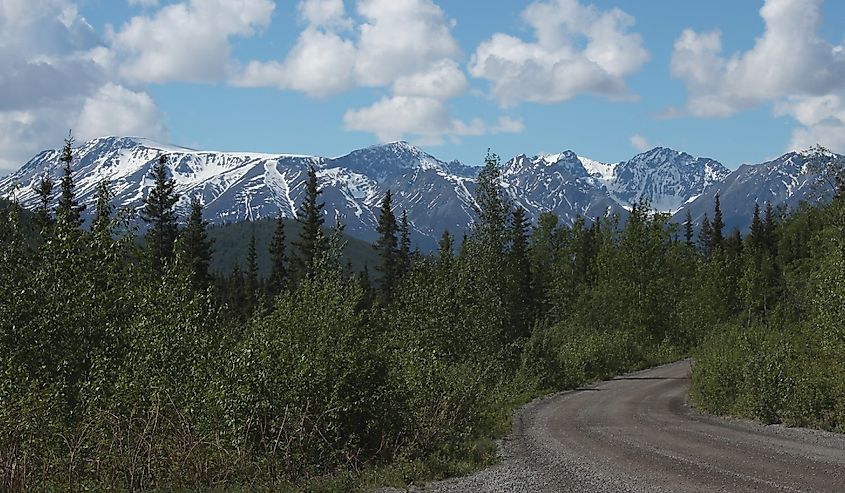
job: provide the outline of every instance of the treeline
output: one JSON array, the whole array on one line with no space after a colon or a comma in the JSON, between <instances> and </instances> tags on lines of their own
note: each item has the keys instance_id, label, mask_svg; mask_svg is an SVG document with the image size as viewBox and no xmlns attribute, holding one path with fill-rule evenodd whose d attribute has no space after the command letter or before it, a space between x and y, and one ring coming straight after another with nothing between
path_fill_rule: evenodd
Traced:
<instances>
[{"instance_id":1,"label":"treeline","mask_svg":"<svg viewBox=\"0 0 845 493\"><path fill-rule=\"evenodd\" d=\"M765 423L783 423L790 426L808 426L845 432L845 278L845 197L842 180L838 180L832 202L819 207L804 206L779 219L773 227L760 221L758 210L740 257L717 259L719 275L731 295L725 301L735 300L715 322L714 329L699 349L694 371L691 395L696 404L710 412L754 418Z\"/></svg>"},{"instance_id":2,"label":"treeline","mask_svg":"<svg viewBox=\"0 0 845 493\"><path fill-rule=\"evenodd\" d=\"M785 222L769 207L748 239L724 232L717 200L712 220L696 236L690 219L682 229L643 203L635 204L623 224L614 216L563 226L553 214L544 214L531 226L522 207L508 202L500 187L498 157L489 155L477 181L477 223L463 239L444 232L437 252L426 256L412 250L407 215L394 209L390 192L383 198L375 248L379 260L371 272L353 273L340 259L343 225L326 229L316 174L311 170L297 219L302 227L290 248L280 219L270 246L271 275L258 276L254 241L246 263L222 277L208 271L211 242L198 200L181 227L173 208L177 199L164 155L151 173L156 184L144 202L145 242L136 242L133 229L111 208L108 182L100 185L93 222L83 229L73 187L71 142L66 142L58 205L52 210L52 184L45 181L31 236L19 206L13 204L0 223L0 462L3 490L161 489L251 487L349 489L360 486L366 471L384 471L378 480L404 482L459 472L494 457L490 437L508 430L508 411L527 397L684 356L705 340L705 349L696 367L695 387L700 403L711 402L710 388L734 395L741 378L713 380L740 367L722 368L717 347L748 328L803 315L787 297L791 284L805 282L800 272L790 276L775 259L787 254L795 265L826 211L808 211ZM739 318L746 321L743 331L710 332ZM763 351L752 337L744 347Z\"/></svg>"}]
</instances>

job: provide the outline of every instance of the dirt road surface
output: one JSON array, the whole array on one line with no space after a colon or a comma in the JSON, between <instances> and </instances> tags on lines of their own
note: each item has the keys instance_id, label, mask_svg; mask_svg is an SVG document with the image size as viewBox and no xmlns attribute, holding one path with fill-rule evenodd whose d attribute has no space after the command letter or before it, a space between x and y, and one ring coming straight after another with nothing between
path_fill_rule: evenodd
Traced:
<instances>
[{"instance_id":1,"label":"dirt road surface","mask_svg":"<svg viewBox=\"0 0 845 493\"><path fill-rule=\"evenodd\" d=\"M758 425L747 421L719 419L691 410L687 401L690 361L684 361L624 376L592 386L561 394L529 404L515 415L513 431L501 444L502 463L472 476L434 483L421 490L428 492L823 492L845 493L845 435L810 430Z\"/></svg>"}]
</instances>

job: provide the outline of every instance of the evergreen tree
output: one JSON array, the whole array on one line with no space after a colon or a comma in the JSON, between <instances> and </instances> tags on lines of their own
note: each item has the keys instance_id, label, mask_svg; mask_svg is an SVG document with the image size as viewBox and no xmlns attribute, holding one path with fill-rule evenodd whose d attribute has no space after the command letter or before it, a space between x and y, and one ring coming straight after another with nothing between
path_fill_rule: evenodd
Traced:
<instances>
[{"instance_id":1,"label":"evergreen tree","mask_svg":"<svg viewBox=\"0 0 845 493\"><path fill-rule=\"evenodd\" d=\"M305 194L305 198L298 211L296 219L302 226L299 240L293 242L294 252L293 256L296 273L300 278L304 277L310 272L315 260L321 256L326 250L326 239L322 232L322 228L325 219L323 213L324 203L318 203L318 197L322 192L318 187L316 172L313 166L309 168Z\"/></svg>"},{"instance_id":2,"label":"evergreen tree","mask_svg":"<svg viewBox=\"0 0 845 493\"><path fill-rule=\"evenodd\" d=\"M720 198L719 194L716 194L714 204L714 216L711 225L711 240L710 251L712 252L724 246L724 233L723 235L724 225L720 202Z\"/></svg>"},{"instance_id":3,"label":"evergreen tree","mask_svg":"<svg viewBox=\"0 0 845 493\"><path fill-rule=\"evenodd\" d=\"M110 226L112 213L114 208L111 203L114 195L110 188L109 183L107 179L103 179L97 185L95 201L95 215L92 224L92 231L100 235L109 236L111 228Z\"/></svg>"},{"instance_id":4,"label":"evergreen tree","mask_svg":"<svg viewBox=\"0 0 845 493\"><path fill-rule=\"evenodd\" d=\"M392 208L392 193L389 189L383 198L380 210L377 230L379 237L374 246L380 258L380 262L377 268L380 274L379 283L381 295L384 300L390 300L398 283L398 276L400 266L397 233L398 228Z\"/></svg>"},{"instance_id":5,"label":"evergreen tree","mask_svg":"<svg viewBox=\"0 0 845 493\"><path fill-rule=\"evenodd\" d=\"M269 249L271 261L271 271L269 283L269 290L272 296L277 295L283 291L288 281L288 274L287 265L288 261L286 253L286 240L284 220L281 211L276 219L275 229L271 241Z\"/></svg>"},{"instance_id":6,"label":"evergreen tree","mask_svg":"<svg viewBox=\"0 0 845 493\"><path fill-rule=\"evenodd\" d=\"M773 256L775 253L776 240L775 236L776 224L776 217L771 202L767 202L764 214L763 229L763 244Z\"/></svg>"},{"instance_id":7,"label":"evergreen tree","mask_svg":"<svg viewBox=\"0 0 845 493\"><path fill-rule=\"evenodd\" d=\"M734 228L731 233L724 241L724 249L730 258L739 258L742 254L743 250L743 246L741 233L738 228Z\"/></svg>"},{"instance_id":8,"label":"evergreen tree","mask_svg":"<svg viewBox=\"0 0 845 493\"><path fill-rule=\"evenodd\" d=\"M511 223L509 260L514 280L514 296L512 301L511 318L511 326L515 332L514 337L527 337L529 333L534 312L534 296L532 285L531 267L528 255L529 242L528 244L529 226L525 211L522 207L517 206L512 213Z\"/></svg>"},{"instance_id":9,"label":"evergreen tree","mask_svg":"<svg viewBox=\"0 0 845 493\"><path fill-rule=\"evenodd\" d=\"M52 226L53 220L49 208L49 204L54 186L52 179L48 176L44 176L40 181L38 186L35 190L38 196L39 202L34 219L36 230L40 235L43 241L47 237Z\"/></svg>"},{"instance_id":10,"label":"evergreen tree","mask_svg":"<svg viewBox=\"0 0 845 493\"><path fill-rule=\"evenodd\" d=\"M752 221L750 229L749 241L752 246L756 248L761 248L764 244L765 234L763 221L761 220L759 203L755 201Z\"/></svg>"},{"instance_id":11,"label":"evergreen tree","mask_svg":"<svg viewBox=\"0 0 845 493\"><path fill-rule=\"evenodd\" d=\"M246 287L246 299L249 310L251 311L257 306L257 296L259 285L256 242L254 229L251 233L247 254L246 265Z\"/></svg>"},{"instance_id":12,"label":"evergreen tree","mask_svg":"<svg viewBox=\"0 0 845 493\"><path fill-rule=\"evenodd\" d=\"M155 184L144 201L144 206L140 213L142 220L149 225L145 237L147 250L151 264L152 272L157 275L162 274L164 263L174 255L174 243L178 234L177 218L175 210L175 205L178 200L178 196L175 191L175 180L167 178L166 155L161 155L158 161L153 167L151 173Z\"/></svg>"},{"instance_id":13,"label":"evergreen tree","mask_svg":"<svg viewBox=\"0 0 845 493\"><path fill-rule=\"evenodd\" d=\"M209 267L212 255L212 240L208 239L207 229L208 223L203 218L203 205L197 197L192 197L191 202L191 210L186 227L182 234L182 246L185 257L189 263L194 287L199 290L203 290L207 288L210 282Z\"/></svg>"},{"instance_id":14,"label":"evergreen tree","mask_svg":"<svg viewBox=\"0 0 845 493\"><path fill-rule=\"evenodd\" d=\"M72 168L73 154L72 147L74 140L71 134L65 139L63 149L60 158L63 169L63 175L60 182L60 195L57 210L57 217L72 227L78 228L82 224L81 213L86 209L85 205L79 205L75 193L75 186L72 174Z\"/></svg>"},{"instance_id":15,"label":"evergreen tree","mask_svg":"<svg viewBox=\"0 0 845 493\"><path fill-rule=\"evenodd\" d=\"M684 224L684 235L685 243L689 248L694 248L694 231L693 222L690 211L687 209L686 218Z\"/></svg>"},{"instance_id":16,"label":"evergreen tree","mask_svg":"<svg viewBox=\"0 0 845 493\"><path fill-rule=\"evenodd\" d=\"M232 313L234 313L238 319L245 320L249 315L251 309L248 305L247 296L244 277L240 265L236 264L233 268L228 280L226 292L227 298L227 303Z\"/></svg>"},{"instance_id":17,"label":"evergreen tree","mask_svg":"<svg viewBox=\"0 0 845 493\"><path fill-rule=\"evenodd\" d=\"M711 253L712 239L712 226L706 213L705 212L701 225L699 235L699 245L702 254L705 258L709 258Z\"/></svg>"},{"instance_id":18,"label":"evergreen tree","mask_svg":"<svg viewBox=\"0 0 845 493\"><path fill-rule=\"evenodd\" d=\"M443 264L451 260L454 254L453 252L454 244L454 237L447 231L449 230L444 230L443 234L440 239L438 245L438 259L441 264Z\"/></svg>"},{"instance_id":19,"label":"evergreen tree","mask_svg":"<svg viewBox=\"0 0 845 493\"><path fill-rule=\"evenodd\" d=\"M482 244L489 248L489 253L499 256L503 251L506 240L507 218L509 206L502 191L500 181L501 173L499 156L488 151L483 168L479 173L475 195L478 218L475 224L475 232Z\"/></svg>"},{"instance_id":20,"label":"evergreen tree","mask_svg":"<svg viewBox=\"0 0 845 493\"><path fill-rule=\"evenodd\" d=\"M399 225L399 239L398 262L400 275L404 276L410 271L411 263L411 254L410 249L411 243L410 238L409 223L407 215L407 210L403 210Z\"/></svg>"}]
</instances>

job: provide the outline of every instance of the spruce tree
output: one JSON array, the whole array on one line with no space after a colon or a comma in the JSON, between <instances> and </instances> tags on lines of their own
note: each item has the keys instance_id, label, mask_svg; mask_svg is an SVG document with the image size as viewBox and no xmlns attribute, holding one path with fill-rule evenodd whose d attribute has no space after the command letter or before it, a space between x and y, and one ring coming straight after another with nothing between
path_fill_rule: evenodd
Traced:
<instances>
[{"instance_id":1,"label":"spruce tree","mask_svg":"<svg viewBox=\"0 0 845 493\"><path fill-rule=\"evenodd\" d=\"M403 210L399 225L399 246L398 255L399 273L404 276L410 271L411 263L411 255L410 248L411 244L410 237L410 229L407 214L407 210Z\"/></svg>"},{"instance_id":2,"label":"spruce tree","mask_svg":"<svg viewBox=\"0 0 845 493\"><path fill-rule=\"evenodd\" d=\"M687 209L686 218L684 224L684 233L685 243L689 248L694 248L694 231L693 222L690 211Z\"/></svg>"},{"instance_id":3,"label":"spruce tree","mask_svg":"<svg viewBox=\"0 0 845 493\"><path fill-rule=\"evenodd\" d=\"M77 228L82 225L81 213L86 209L85 205L79 205L75 193L75 185L73 180L72 171L73 152L72 147L74 140L71 134L65 139L63 149L60 158L63 169L63 175L60 182L60 195L57 210L57 217L65 223L73 227Z\"/></svg>"},{"instance_id":4,"label":"spruce tree","mask_svg":"<svg viewBox=\"0 0 845 493\"><path fill-rule=\"evenodd\" d=\"M775 253L775 239L776 220L774 210L771 202L767 202L764 214L763 229L763 244L773 256Z\"/></svg>"},{"instance_id":5,"label":"spruce tree","mask_svg":"<svg viewBox=\"0 0 845 493\"><path fill-rule=\"evenodd\" d=\"M524 208L517 206L513 212L511 221L509 261L514 281L514 289L511 313L511 327L515 330L514 337L528 337L533 315L534 298L530 263L528 255L528 247L529 225Z\"/></svg>"},{"instance_id":6,"label":"spruce tree","mask_svg":"<svg viewBox=\"0 0 845 493\"><path fill-rule=\"evenodd\" d=\"M752 221L750 229L749 241L752 246L756 248L761 248L764 243L765 234L763 221L760 216L760 210L759 203L755 201Z\"/></svg>"},{"instance_id":7,"label":"spruce tree","mask_svg":"<svg viewBox=\"0 0 845 493\"><path fill-rule=\"evenodd\" d=\"M248 318L251 309L247 305L247 296L244 278L240 265L236 264L233 268L228 280L226 292L227 296L227 303L231 311L236 314L237 318L243 320Z\"/></svg>"},{"instance_id":8,"label":"spruce tree","mask_svg":"<svg viewBox=\"0 0 845 493\"><path fill-rule=\"evenodd\" d=\"M213 241L208 238L207 229L208 223L203 218L203 206L198 197L192 197L191 202L191 210L186 227L182 234L182 246L184 255L190 266L192 281L194 288L200 290L206 289L210 283L209 265L211 261Z\"/></svg>"},{"instance_id":9,"label":"spruce tree","mask_svg":"<svg viewBox=\"0 0 845 493\"><path fill-rule=\"evenodd\" d=\"M454 237L447 231L449 230L444 230L443 234L440 239L438 245L438 258L441 263L444 263L451 260L454 254L453 250L454 246Z\"/></svg>"},{"instance_id":10,"label":"spruce tree","mask_svg":"<svg viewBox=\"0 0 845 493\"><path fill-rule=\"evenodd\" d=\"M509 206L502 191L500 181L501 173L499 156L488 151L483 168L478 174L477 187L475 193L476 210L478 218L475 224L475 232L482 244L489 248L489 252L495 255L502 254L506 240L506 224Z\"/></svg>"},{"instance_id":11,"label":"spruce tree","mask_svg":"<svg viewBox=\"0 0 845 493\"><path fill-rule=\"evenodd\" d=\"M95 213L92 225L92 231L103 236L110 236L110 226L112 213L114 208L110 201L115 197L110 188L109 183L107 179L102 179L97 186L95 200Z\"/></svg>"},{"instance_id":12,"label":"spruce tree","mask_svg":"<svg viewBox=\"0 0 845 493\"><path fill-rule=\"evenodd\" d=\"M174 243L178 234L177 218L175 210L175 205L178 200L178 196L175 191L175 180L167 178L166 155L161 155L151 172L155 184L144 201L144 206L140 213L141 218L149 226L145 236L146 246L150 261L152 272L157 275L162 274L164 263L174 255Z\"/></svg>"},{"instance_id":13,"label":"spruce tree","mask_svg":"<svg viewBox=\"0 0 845 493\"><path fill-rule=\"evenodd\" d=\"M379 237L374 246L379 256L380 262L377 269L381 275L379 281L380 292L384 300L390 300L398 283L399 255L397 233L398 228L392 208L392 194L389 189L383 198L379 214L377 230Z\"/></svg>"},{"instance_id":14,"label":"spruce tree","mask_svg":"<svg viewBox=\"0 0 845 493\"><path fill-rule=\"evenodd\" d=\"M699 245L702 255L708 259L711 253L712 239L712 225L706 213L705 212L701 225L699 235Z\"/></svg>"},{"instance_id":15,"label":"spruce tree","mask_svg":"<svg viewBox=\"0 0 845 493\"><path fill-rule=\"evenodd\" d=\"M35 190L38 196L39 202L34 219L35 221L36 232L40 235L43 241L48 235L53 223L53 219L49 209L49 204L54 186L53 180L48 176L44 176L40 181L38 186Z\"/></svg>"},{"instance_id":16,"label":"spruce tree","mask_svg":"<svg viewBox=\"0 0 845 493\"><path fill-rule=\"evenodd\" d=\"M274 296L277 295L283 291L288 281L288 272L287 265L288 261L286 253L286 239L284 219L280 211L276 219L274 231L269 248L271 263L271 272L269 282L269 293Z\"/></svg>"},{"instance_id":17,"label":"spruce tree","mask_svg":"<svg viewBox=\"0 0 845 493\"><path fill-rule=\"evenodd\" d=\"M323 213L324 203L318 203L318 197L322 193L318 186L316 171L312 165L308 173L304 200L297 213L296 220L303 226L298 241L293 241L294 253L293 257L295 269L298 277L302 278L310 272L315 260L321 256L326 250L326 239L322 232L322 228L325 219Z\"/></svg>"},{"instance_id":18,"label":"spruce tree","mask_svg":"<svg viewBox=\"0 0 845 493\"><path fill-rule=\"evenodd\" d=\"M711 239L710 251L713 252L717 249L723 247L725 241L723 232L724 228L724 225L722 213L720 205L720 198L719 194L716 194L714 202L714 216L711 225L712 232Z\"/></svg>"},{"instance_id":19,"label":"spruce tree","mask_svg":"<svg viewBox=\"0 0 845 493\"><path fill-rule=\"evenodd\" d=\"M257 294L259 286L257 259L257 254L255 233L253 229L251 234L247 252L246 267L246 297L249 310L251 311L256 307L257 301Z\"/></svg>"}]
</instances>

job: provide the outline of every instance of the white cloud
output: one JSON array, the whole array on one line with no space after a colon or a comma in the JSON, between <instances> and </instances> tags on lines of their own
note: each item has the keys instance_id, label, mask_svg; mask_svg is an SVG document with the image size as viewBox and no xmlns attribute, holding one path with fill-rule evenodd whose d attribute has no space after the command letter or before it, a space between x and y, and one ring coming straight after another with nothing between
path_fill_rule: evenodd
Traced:
<instances>
[{"instance_id":1,"label":"white cloud","mask_svg":"<svg viewBox=\"0 0 845 493\"><path fill-rule=\"evenodd\" d=\"M74 3L66 0L45 0L37 2L18 0L0 0L0 66L4 67L0 81L0 174L17 169L40 150L58 147L69 130L81 124L91 130L84 133L94 137L95 123L103 130L107 122L112 122L110 134L130 128L137 134L161 137L164 132L160 113L149 96L142 91L126 89L111 73L112 53L89 24L79 15Z\"/></svg>"},{"instance_id":2,"label":"white cloud","mask_svg":"<svg viewBox=\"0 0 845 493\"><path fill-rule=\"evenodd\" d=\"M128 0L129 5L132 6L139 5L137 6L148 7L154 7L158 5L158 0Z\"/></svg>"},{"instance_id":3,"label":"white cloud","mask_svg":"<svg viewBox=\"0 0 845 493\"><path fill-rule=\"evenodd\" d=\"M522 12L522 18L534 31L536 38L532 43L504 33L497 33L479 45L470 62L470 75L491 81L493 94L500 103L507 105L523 102L555 103L570 99L582 93L596 93L615 99L631 98L624 78L637 72L650 57L640 36L628 30L634 25L634 18L619 9L601 11L594 7L582 5L578 0L551 0L533 2Z\"/></svg>"},{"instance_id":4,"label":"white cloud","mask_svg":"<svg viewBox=\"0 0 845 493\"><path fill-rule=\"evenodd\" d=\"M131 81L140 83L177 81L204 82L225 79L230 63L230 38L236 36L248 36L269 24L275 5L272 0L190 0L165 6L151 15L133 17L117 31L111 33L109 37L113 47L120 55L121 62L120 75Z\"/></svg>"},{"instance_id":5,"label":"white cloud","mask_svg":"<svg viewBox=\"0 0 845 493\"><path fill-rule=\"evenodd\" d=\"M775 115L790 116L796 119L802 125L793 131L791 140L788 146L788 150L795 150L806 149L817 144L820 144L840 152L845 151L845 96L836 94L812 97L791 97L786 101L778 103L775 107Z\"/></svg>"},{"instance_id":6,"label":"white cloud","mask_svg":"<svg viewBox=\"0 0 845 493\"><path fill-rule=\"evenodd\" d=\"M150 96L143 92L136 92L115 84L109 83L100 88L95 94L86 99L73 128L80 139L86 140L107 135L130 136L138 136L156 139L166 139L167 133L163 123L164 117Z\"/></svg>"},{"instance_id":7,"label":"white cloud","mask_svg":"<svg viewBox=\"0 0 845 493\"><path fill-rule=\"evenodd\" d=\"M409 133L424 136L441 135L451 130L452 125L447 108L444 102L438 99L419 97L396 96L383 98L369 107L347 111L343 118L347 129L374 133L382 141L388 141L399 140Z\"/></svg>"},{"instance_id":8,"label":"white cloud","mask_svg":"<svg viewBox=\"0 0 845 493\"><path fill-rule=\"evenodd\" d=\"M383 142L410 138L419 143L434 145L442 143L444 137L477 136L493 133L519 133L525 128L523 122L507 117L501 117L495 125L489 126L478 118L466 121L451 117L447 104L441 99L426 97L395 96L383 98L369 107L347 111L343 118L347 129L374 133Z\"/></svg>"},{"instance_id":9,"label":"white cloud","mask_svg":"<svg viewBox=\"0 0 845 493\"><path fill-rule=\"evenodd\" d=\"M845 50L822 39L819 34L822 0L767 0L759 12L766 27L751 49L726 57L722 55L721 36L719 30L701 34L687 28L675 42L671 65L672 74L686 83L689 94L686 111L696 117L723 117L766 103L775 102L775 114L794 117L802 126L795 130L790 147L804 146L816 139L822 144L845 149L843 138L836 135L845 125L845 106L842 102L845 97Z\"/></svg>"},{"instance_id":10,"label":"white cloud","mask_svg":"<svg viewBox=\"0 0 845 493\"><path fill-rule=\"evenodd\" d=\"M524 131L525 125L521 119L516 119L511 117L503 116L498 118L498 120L496 125L492 128L492 133L520 133Z\"/></svg>"},{"instance_id":11,"label":"white cloud","mask_svg":"<svg viewBox=\"0 0 845 493\"><path fill-rule=\"evenodd\" d=\"M453 97L466 89L466 80L456 61L461 51L451 32L454 23L446 19L442 10L430 0L358 0L357 10L362 20L355 27L357 39L343 33L353 25L353 20L346 15L343 2L338 0L304 0L299 3L300 18L308 24L300 34L294 46L282 61L250 61L242 72L232 78L234 84L244 86L267 86L300 91L312 96L325 97L357 87L395 87L400 95L431 96L435 91L444 93L443 97ZM444 82L444 88L431 87Z\"/></svg>"},{"instance_id":12,"label":"white cloud","mask_svg":"<svg viewBox=\"0 0 845 493\"><path fill-rule=\"evenodd\" d=\"M453 59L460 56L461 50L451 33L454 23L446 19L442 10L432 0L359 0L357 11L366 20L358 28L360 36L356 61L356 77L363 86L387 86L400 77L425 71L445 59Z\"/></svg>"},{"instance_id":13,"label":"white cloud","mask_svg":"<svg viewBox=\"0 0 845 493\"><path fill-rule=\"evenodd\" d=\"M396 95L429 97L441 99L449 99L460 96L465 93L468 85L465 75L454 60L445 59L433 64L429 70L399 77L393 82L393 90Z\"/></svg>"},{"instance_id":14,"label":"white cloud","mask_svg":"<svg viewBox=\"0 0 845 493\"><path fill-rule=\"evenodd\" d=\"M631 136L630 141L631 145L639 152L644 152L650 149L651 146L647 139L641 135L638 134Z\"/></svg>"},{"instance_id":15,"label":"white cloud","mask_svg":"<svg viewBox=\"0 0 845 493\"><path fill-rule=\"evenodd\" d=\"M346 15L343 0L304 0L298 5L298 10L301 18L311 26L337 28L350 28L353 22Z\"/></svg>"},{"instance_id":16,"label":"white cloud","mask_svg":"<svg viewBox=\"0 0 845 493\"><path fill-rule=\"evenodd\" d=\"M353 72L355 56L355 48L352 42L331 31L325 31L309 26L301 35L284 62L263 62L253 61L247 64L242 73L231 80L233 84L246 87L275 87L300 91L314 97L324 97L354 88Z\"/></svg>"},{"instance_id":17,"label":"white cloud","mask_svg":"<svg viewBox=\"0 0 845 493\"><path fill-rule=\"evenodd\" d=\"M351 109L343 116L346 129L374 133L380 140L387 141L414 135L417 142L440 143L444 138L498 132L522 131L521 121L505 118L495 125L487 125L481 119L461 120L451 116L448 101L464 95L468 88L467 78L459 63L461 48L451 33L455 24L433 0L357 0L355 20L348 15L341 0L303 0L297 5L300 18L306 25L290 51L279 61L250 61L230 82L237 86L268 87L299 91L314 97L327 97L359 87L376 87L389 89L391 93L368 107Z\"/></svg>"}]
</instances>

